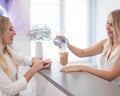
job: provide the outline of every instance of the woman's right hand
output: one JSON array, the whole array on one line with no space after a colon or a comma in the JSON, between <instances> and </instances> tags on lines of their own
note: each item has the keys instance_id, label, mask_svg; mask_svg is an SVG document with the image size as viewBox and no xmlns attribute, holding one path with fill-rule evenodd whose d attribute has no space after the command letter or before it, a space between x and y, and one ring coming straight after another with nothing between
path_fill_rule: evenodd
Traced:
<instances>
[{"instance_id":1,"label":"woman's right hand","mask_svg":"<svg viewBox=\"0 0 120 96\"><path fill-rule=\"evenodd\" d=\"M32 68L36 71L37 71L44 68L44 62L41 60L35 60L37 61L33 64Z\"/></svg>"},{"instance_id":2,"label":"woman's right hand","mask_svg":"<svg viewBox=\"0 0 120 96\"><path fill-rule=\"evenodd\" d=\"M61 69L60 71L63 72L69 72L82 71L86 71L86 73L88 69L89 69L91 68L85 65L70 65L72 66L68 66L66 67Z\"/></svg>"},{"instance_id":3,"label":"woman's right hand","mask_svg":"<svg viewBox=\"0 0 120 96\"><path fill-rule=\"evenodd\" d=\"M69 44L69 41L65 36L61 35L57 35L56 38L63 38L64 39L64 43Z\"/></svg>"},{"instance_id":4,"label":"woman's right hand","mask_svg":"<svg viewBox=\"0 0 120 96\"><path fill-rule=\"evenodd\" d=\"M55 37L60 38L66 38L62 35L58 35Z\"/></svg>"}]
</instances>

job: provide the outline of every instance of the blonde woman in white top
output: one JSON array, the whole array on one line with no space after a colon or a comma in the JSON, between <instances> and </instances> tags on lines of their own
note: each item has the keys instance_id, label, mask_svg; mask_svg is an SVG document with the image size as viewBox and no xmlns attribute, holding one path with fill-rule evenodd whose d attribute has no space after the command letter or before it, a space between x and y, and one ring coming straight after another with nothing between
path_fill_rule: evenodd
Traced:
<instances>
[{"instance_id":1,"label":"blonde woman in white top","mask_svg":"<svg viewBox=\"0 0 120 96\"><path fill-rule=\"evenodd\" d=\"M8 45L13 43L13 38L15 34L16 36L16 32L15 32L11 22L10 22L9 18L2 16L0 16L0 96L14 96L20 92L21 91L26 89L27 85L27 84L32 77L38 70L46 68L50 68L51 64L51 61L49 60L40 60L36 58L29 57L23 56L14 52L9 48L8 49ZM17 76L18 68L19 65L29 65L33 66L25 73L25 75L20 78L17 79L16 76Z\"/></svg>"},{"instance_id":2,"label":"blonde woman in white top","mask_svg":"<svg viewBox=\"0 0 120 96\"><path fill-rule=\"evenodd\" d=\"M83 49L78 48L68 43L68 47L76 56L81 57L93 56L95 55L102 54L101 61L101 65L102 69L97 69L82 65L77 65L69 66L65 68L64 68L60 71L64 72L79 71L83 71L88 72L97 76L106 80L114 82L116 84L120 85L120 9L116 9L118 10L115 10L108 15L108 19L107 22L106 27L108 38L105 39L101 41L95 45L89 48ZM65 38L66 42L67 41L69 40L62 36L56 36L59 38Z\"/></svg>"}]
</instances>

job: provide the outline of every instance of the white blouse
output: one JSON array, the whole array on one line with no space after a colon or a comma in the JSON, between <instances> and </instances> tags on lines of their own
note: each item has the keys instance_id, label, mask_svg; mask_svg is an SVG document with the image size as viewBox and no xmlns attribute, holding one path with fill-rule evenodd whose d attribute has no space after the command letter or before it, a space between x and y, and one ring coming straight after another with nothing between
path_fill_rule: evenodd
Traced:
<instances>
[{"instance_id":1,"label":"white blouse","mask_svg":"<svg viewBox=\"0 0 120 96\"><path fill-rule=\"evenodd\" d=\"M101 57L101 66L102 70L110 70L113 66L118 60L119 58L120 60L120 53L119 55L120 51L120 45L117 46L117 47L112 53L109 58L110 59L107 59L109 54L112 47L112 45L108 48L107 53L105 57ZM118 76L118 77L111 81L111 82L115 84L120 85L120 76ZM106 51L107 48L106 47L108 46L109 42L109 40L107 40L104 46L103 54L105 50Z\"/></svg>"},{"instance_id":2,"label":"white blouse","mask_svg":"<svg viewBox=\"0 0 120 96\"><path fill-rule=\"evenodd\" d=\"M5 54L4 57L6 58L8 65L10 68L13 74L12 81L0 66L0 96L13 96L17 94L21 91L25 89L26 89L27 85L27 81L24 76L17 79L19 80L16 80L17 71L17 67L12 63L10 58L8 54ZM23 65L32 65L31 60L33 58L24 56L21 54L16 54L14 51L13 54L18 63L18 64Z\"/></svg>"}]
</instances>

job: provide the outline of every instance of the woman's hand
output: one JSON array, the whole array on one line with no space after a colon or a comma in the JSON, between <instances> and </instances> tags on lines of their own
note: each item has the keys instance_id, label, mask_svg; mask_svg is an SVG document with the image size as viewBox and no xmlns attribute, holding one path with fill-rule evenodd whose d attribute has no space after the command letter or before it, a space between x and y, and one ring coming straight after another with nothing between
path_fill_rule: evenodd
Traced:
<instances>
[{"instance_id":1,"label":"woman's hand","mask_svg":"<svg viewBox=\"0 0 120 96\"><path fill-rule=\"evenodd\" d=\"M44 64L43 66L44 62L41 60L35 60L37 61L33 64L32 68L37 71L44 68Z\"/></svg>"},{"instance_id":2,"label":"woman's hand","mask_svg":"<svg viewBox=\"0 0 120 96\"><path fill-rule=\"evenodd\" d=\"M61 69L60 71L63 72L68 72L81 71L87 71L88 66L82 65L75 65L73 66L66 66L66 67Z\"/></svg>"},{"instance_id":3,"label":"woman's hand","mask_svg":"<svg viewBox=\"0 0 120 96\"><path fill-rule=\"evenodd\" d=\"M41 64L42 61L44 63L42 63L44 67L42 68L50 68L51 67L51 63L52 63L50 59L41 60L33 57L32 60L33 66L35 63L36 62L37 62Z\"/></svg>"},{"instance_id":4,"label":"woman's hand","mask_svg":"<svg viewBox=\"0 0 120 96\"><path fill-rule=\"evenodd\" d=\"M63 38L64 39L64 43L69 44L69 40L67 38L62 35L57 35L56 38Z\"/></svg>"},{"instance_id":5,"label":"woman's hand","mask_svg":"<svg viewBox=\"0 0 120 96\"><path fill-rule=\"evenodd\" d=\"M52 63L50 59L46 59L42 61L44 62L43 66L44 64L44 68L50 68L51 67L51 63Z\"/></svg>"}]
</instances>

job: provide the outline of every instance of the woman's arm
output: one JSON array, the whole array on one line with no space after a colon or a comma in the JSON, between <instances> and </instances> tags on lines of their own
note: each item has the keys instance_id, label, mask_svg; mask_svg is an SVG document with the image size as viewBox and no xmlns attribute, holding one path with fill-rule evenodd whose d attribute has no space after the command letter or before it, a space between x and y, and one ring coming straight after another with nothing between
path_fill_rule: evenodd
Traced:
<instances>
[{"instance_id":1,"label":"woman's arm","mask_svg":"<svg viewBox=\"0 0 120 96\"><path fill-rule=\"evenodd\" d=\"M114 79L119 76L120 76L120 60L118 60L117 63L115 63L113 67L109 70L108 71L102 70L97 69L93 68L83 65L67 66L69 67L67 67L62 69L61 71L63 72L67 72L80 71L84 71L92 74L104 79L110 81Z\"/></svg>"},{"instance_id":2,"label":"woman's arm","mask_svg":"<svg viewBox=\"0 0 120 96\"><path fill-rule=\"evenodd\" d=\"M72 53L79 57L84 57L93 56L99 54L103 51L103 47L105 42L107 39L105 39L101 41L95 45L89 48L83 49L78 48L70 44L68 44L68 48L70 49Z\"/></svg>"},{"instance_id":3,"label":"woman's arm","mask_svg":"<svg viewBox=\"0 0 120 96\"><path fill-rule=\"evenodd\" d=\"M43 61L39 62L35 62L35 64L26 72L24 76L15 81L11 81L11 80L3 70L0 66L0 90L1 90L10 95L15 95L19 93L21 91L25 89L26 89L27 85L27 81L28 83L29 81L38 70L43 69Z\"/></svg>"},{"instance_id":4,"label":"woman's arm","mask_svg":"<svg viewBox=\"0 0 120 96\"><path fill-rule=\"evenodd\" d=\"M24 65L33 65L36 61L38 62L42 62L43 60L44 64L43 62L44 68L50 68L51 66L51 60L49 59L41 60L34 57L32 57L24 56L23 54L19 53L17 53L13 51L13 54L15 58L18 63L18 64L26 66Z\"/></svg>"},{"instance_id":5,"label":"woman's arm","mask_svg":"<svg viewBox=\"0 0 120 96\"><path fill-rule=\"evenodd\" d=\"M25 77L21 77L16 81L15 82L11 81L11 80L3 70L0 66L0 90L3 91L8 94L13 96L14 95L18 94L19 92L26 89L27 87L27 79L26 81Z\"/></svg>"},{"instance_id":6,"label":"woman's arm","mask_svg":"<svg viewBox=\"0 0 120 96\"><path fill-rule=\"evenodd\" d=\"M32 65L31 59L33 58L31 57L25 56L21 53L14 52L14 49L12 52L14 57L18 64L24 66L28 65Z\"/></svg>"},{"instance_id":7,"label":"woman's arm","mask_svg":"<svg viewBox=\"0 0 120 96\"><path fill-rule=\"evenodd\" d=\"M38 59L33 65L26 73L24 76L26 79L28 83L29 81L37 71L44 68L44 63L41 59L40 62Z\"/></svg>"}]
</instances>

